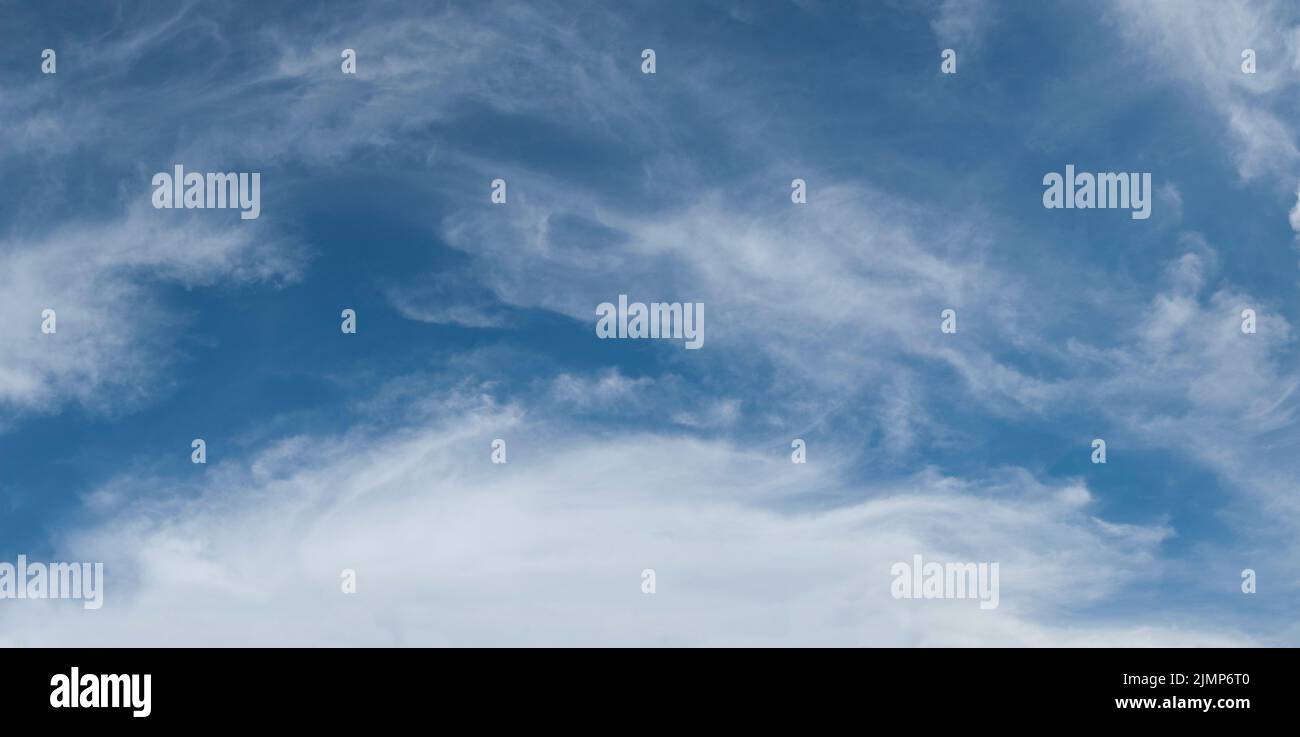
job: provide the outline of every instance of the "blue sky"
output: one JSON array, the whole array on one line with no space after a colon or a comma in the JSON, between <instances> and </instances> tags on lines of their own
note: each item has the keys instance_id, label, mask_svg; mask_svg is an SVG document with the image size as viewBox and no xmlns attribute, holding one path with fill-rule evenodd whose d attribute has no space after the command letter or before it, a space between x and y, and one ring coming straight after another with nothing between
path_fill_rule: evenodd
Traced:
<instances>
[{"instance_id":1,"label":"blue sky","mask_svg":"<svg viewBox=\"0 0 1300 737\"><path fill-rule=\"evenodd\" d=\"M57 602L0 602L0 642L114 644L1297 644L1296 342L1300 161L1294 129L1300 13L1282 3L1139 2L1007 4L974 2L570 3L59 4L8 7L0 38L3 191L0 248L0 554L106 562L106 606L92 613ZM891 599L889 566L914 556L1002 564L1001 606ZM262 216L245 222L230 210L153 210L150 177L179 163L194 171L261 171ZM595 306L618 297L706 304L706 346L595 338ZM1152 215L1042 208L1044 173L1079 170L1152 172ZM489 463L490 440L508 442L508 464ZM39 314L57 308L58 334L41 335ZM790 464L791 439L807 440L808 464ZM808 181L808 204L790 203L791 179ZM492 205L489 182L508 180L508 203ZM939 332L942 309L958 310L958 333ZM341 309L357 310L358 333L339 332ZM342 568L357 571L358 593L339 593ZM194 437L207 440L208 464L189 462ZM58 74L40 73L42 49L57 50ZM1107 440L1107 464L1090 463L1092 438ZM343 48L357 50L357 75L340 73ZM1258 311L1258 333L1239 331L1243 308ZM957 74L940 74L942 49L957 51ZM1240 592L1244 568L1259 572L1258 593ZM658 593L640 593L642 569L656 570ZM1244 48L1258 51L1258 73L1241 73ZM656 74L640 73L643 48L656 50Z\"/></svg>"}]
</instances>

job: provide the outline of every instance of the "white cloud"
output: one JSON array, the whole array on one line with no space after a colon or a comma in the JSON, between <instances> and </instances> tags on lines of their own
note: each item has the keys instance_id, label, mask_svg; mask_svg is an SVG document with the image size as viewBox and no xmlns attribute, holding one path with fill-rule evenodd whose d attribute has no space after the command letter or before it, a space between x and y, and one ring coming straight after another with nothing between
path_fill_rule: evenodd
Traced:
<instances>
[{"instance_id":1,"label":"white cloud","mask_svg":"<svg viewBox=\"0 0 1300 737\"><path fill-rule=\"evenodd\" d=\"M610 368L593 378L567 373L556 376L550 383L549 394L552 401L565 408L582 410L618 408L623 414L632 414L632 409L641 410L663 397L663 383L645 375L634 379L625 376L616 368Z\"/></svg>"},{"instance_id":2,"label":"white cloud","mask_svg":"<svg viewBox=\"0 0 1300 737\"><path fill-rule=\"evenodd\" d=\"M1163 287L1145 303L1128 308L1134 316L1112 348L1100 348L1072 340L1068 351L1085 369L1071 391L1079 401L1111 418L1124 435L1122 442L1172 450L1217 473L1219 484L1235 493L1221 501L1232 518L1252 531L1251 537L1271 554L1295 555L1294 532L1300 528L1300 503L1295 500L1293 480L1300 471L1295 455L1277 451L1297 442L1296 420L1300 413L1300 373L1288 358L1293 348L1295 331L1275 304L1218 282L1216 252L1195 235L1183 239L1188 251L1167 266ZM1242 334L1242 309L1255 309L1258 319L1258 333Z\"/></svg>"},{"instance_id":3,"label":"white cloud","mask_svg":"<svg viewBox=\"0 0 1300 737\"><path fill-rule=\"evenodd\" d=\"M1152 621L1065 627L1049 624L1063 611L1094 606L1161 572L1157 549L1169 529L1108 524L1087 514L1088 494L1076 485L1051 488L1016 470L977 485L925 471L894 485L847 485L825 464L792 465L785 450L757 453L723 443L643 433L590 436L471 394L431 402L428 417L399 430L356 429L341 437L295 438L249 460L208 467L198 490L176 495L165 481L59 545L64 558L104 560L109 575L103 609L87 613L64 602L25 601L0 609L4 645L178 645L763 644L956 645L1242 644L1250 640L1229 631L1168 627ZM986 612L970 600L895 600L889 594L890 566L919 553L933 560L1000 562L1000 607ZM497 466L488 461L488 440L506 437L511 461ZM340 593L340 571L357 571L358 594ZM640 572L656 570L658 594L641 594Z\"/></svg>"},{"instance_id":4,"label":"white cloud","mask_svg":"<svg viewBox=\"0 0 1300 737\"><path fill-rule=\"evenodd\" d=\"M673 414L673 421L679 424L695 428L724 428L734 426L740 417L742 405L741 400L733 398L723 398L710 401L707 405L696 411L679 411Z\"/></svg>"},{"instance_id":5,"label":"white cloud","mask_svg":"<svg viewBox=\"0 0 1300 737\"><path fill-rule=\"evenodd\" d=\"M496 300L487 291L476 285L471 273L449 269L422 277L416 284L394 285L387 290L388 301L405 318L424 322L476 328L490 328L506 326L507 320Z\"/></svg>"},{"instance_id":6,"label":"white cloud","mask_svg":"<svg viewBox=\"0 0 1300 737\"><path fill-rule=\"evenodd\" d=\"M989 357L984 350L1010 321L988 320L985 331L975 331L955 350L939 331L940 313L945 306L988 305L999 314L1013 310L1019 287L982 264L984 240L964 223L935 224L924 211L873 189L823 182L808 205L760 209L733 204L759 199L749 184L730 194L706 193L687 209L643 215L611 211L598 197L572 191L539 205L536 197L521 197L505 212L484 208L463 210L445 221L442 239L483 262L486 282L500 299L512 305L552 310L594 325L596 305L626 292L633 299L705 302L709 339L708 353L775 362L783 390L815 388L828 397L890 379L919 358L951 363L973 378L991 372L1003 377L997 382L971 381L990 403L1037 403L1033 380ZM525 178L520 191L564 191L548 182ZM609 233L600 243L581 237L575 224Z\"/></svg>"},{"instance_id":7,"label":"white cloud","mask_svg":"<svg viewBox=\"0 0 1300 737\"><path fill-rule=\"evenodd\" d=\"M995 8L985 0L943 0L935 17L931 22L931 28L943 45L965 51L978 49L982 42L986 29L992 22Z\"/></svg>"},{"instance_id":8,"label":"white cloud","mask_svg":"<svg viewBox=\"0 0 1300 737\"><path fill-rule=\"evenodd\" d=\"M104 223L68 225L34 239L15 236L0 244L0 313L7 316L0 324L0 410L9 415L54 410L70 399L97 410L113 409L153 395L166 379L165 366L174 358L181 319L154 304L149 288L160 281L196 287L222 280L274 282L296 278L299 246L267 238L265 230L254 224L222 225L195 213L153 210L138 204L119 219ZM57 313L57 332L49 336L41 333L41 313L47 307Z\"/></svg>"},{"instance_id":9,"label":"white cloud","mask_svg":"<svg viewBox=\"0 0 1300 737\"><path fill-rule=\"evenodd\" d=\"M1296 233L1300 234L1300 191L1297 191L1297 201L1288 214L1288 218L1290 226Z\"/></svg>"},{"instance_id":10,"label":"white cloud","mask_svg":"<svg viewBox=\"0 0 1300 737\"><path fill-rule=\"evenodd\" d=\"M1186 2L1152 2L1148 0L1115 0L1117 24L1134 47L1154 66L1198 89L1224 120L1233 144L1232 158L1242 179L1251 179L1264 174L1291 175L1300 157L1292 128L1284 122L1294 113L1281 105L1293 97L1300 64L1300 44L1294 10L1290 4L1273 2L1221 2L1214 0L1190 0ZM1242 73L1242 53L1247 48L1257 53L1257 73Z\"/></svg>"}]
</instances>

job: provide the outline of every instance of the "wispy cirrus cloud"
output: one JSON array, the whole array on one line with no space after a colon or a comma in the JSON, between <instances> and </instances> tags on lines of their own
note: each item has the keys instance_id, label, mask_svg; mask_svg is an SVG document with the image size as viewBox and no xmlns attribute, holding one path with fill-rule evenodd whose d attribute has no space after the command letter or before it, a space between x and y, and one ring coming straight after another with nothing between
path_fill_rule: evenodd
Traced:
<instances>
[{"instance_id":1,"label":"wispy cirrus cloud","mask_svg":"<svg viewBox=\"0 0 1300 737\"><path fill-rule=\"evenodd\" d=\"M296 279L304 252L301 243L271 235L257 226L232 227L192 213L168 213L170 222L138 203L124 217L100 223L77 223L34 237L13 236L0 243L0 311L13 317L0 322L0 341L7 347L0 355L0 408L10 421L28 412L54 412L70 401L97 411L120 410L155 396L168 385L167 375L180 353L173 336L184 327L185 317L160 305L153 291L159 284L197 288L219 282L278 284ZM42 334L42 311L50 308L56 313L56 334Z\"/></svg>"},{"instance_id":2,"label":"wispy cirrus cloud","mask_svg":"<svg viewBox=\"0 0 1300 737\"><path fill-rule=\"evenodd\" d=\"M1149 65L1197 89L1219 114L1233 143L1232 158L1242 179L1252 179L1262 175L1295 177L1298 153L1294 128L1286 123L1296 112L1290 103L1300 63L1300 43L1296 31L1300 19L1289 4L1273 2L1142 2L1138 0L1119 0L1113 4L1121 32L1148 61ZM1243 53L1248 48L1256 53L1256 72L1242 73Z\"/></svg>"}]
</instances>

